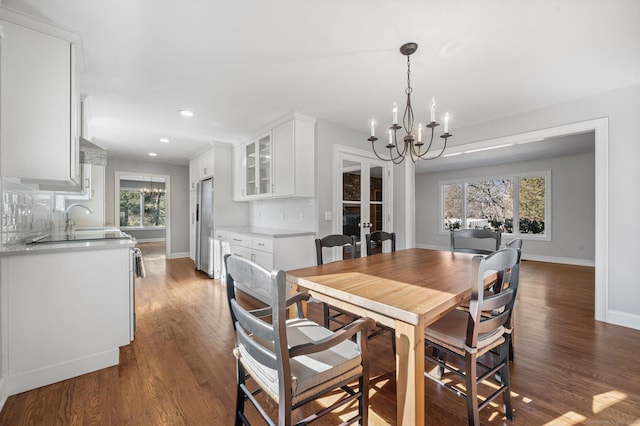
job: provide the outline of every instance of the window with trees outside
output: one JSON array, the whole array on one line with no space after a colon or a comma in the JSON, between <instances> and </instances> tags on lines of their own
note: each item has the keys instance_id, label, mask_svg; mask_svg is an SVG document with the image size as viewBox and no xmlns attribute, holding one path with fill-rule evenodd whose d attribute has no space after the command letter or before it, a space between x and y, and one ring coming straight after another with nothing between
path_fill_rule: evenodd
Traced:
<instances>
[{"instance_id":1,"label":"window with trees outside","mask_svg":"<svg viewBox=\"0 0 640 426\"><path fill-rule=\"evenodd\" d=\"M166 223L165 218L165 213L166 209L165 204L165 191L161 188L152 189L142 188L132 188L120 187L120 227L140 227L144 228L153 227L164 227Z\"/></svg>"},{"instance_id":2,"label":"window with trees outside","mask_svg":"<svg viewBox=\"0 0 640 426\"><path fill-rule=\"evenodd\" d=\"M550 184L550 171L544 173L477 179L467 179L460 181L441 182L442 230L468 228L500 230L504 233L522 236L533 236L546 239L550 238L548 223Z\"/></svg>"}]
</instances>

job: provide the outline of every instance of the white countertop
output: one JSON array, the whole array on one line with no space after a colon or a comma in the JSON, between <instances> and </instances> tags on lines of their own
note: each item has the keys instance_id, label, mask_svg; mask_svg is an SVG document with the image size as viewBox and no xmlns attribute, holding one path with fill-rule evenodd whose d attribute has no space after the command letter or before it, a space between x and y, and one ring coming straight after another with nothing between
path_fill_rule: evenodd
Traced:
<instances>
[{"instance_id":1,"label":"white countertop","mask_svg":"<svg viewBox=\"0 0 640 426\"><path fill-rule=\"evenodd\" d=\"M261 228L249 226L227 227L216 227L216 231L222 231L235 232L245 234L250 234L256 236L276 238L290 237L310 235L315 235L315 232L311 231L303 231L289 230L270 228Z\"/></svg>"},{"instance_id":2,"label":"white countertop","mask_svg":"<svg viewBox=\"0 0 640 426\"><path fill-rule=\"evenodd\" d=\"M134 247L137 242L133 239L107 239L103 240L80 240L42 243L38 244L20 244L9 246L5 246L0 249L0 257L7 256L50 253L95 250L112 249Z\"/></svg>"}]
</instances>

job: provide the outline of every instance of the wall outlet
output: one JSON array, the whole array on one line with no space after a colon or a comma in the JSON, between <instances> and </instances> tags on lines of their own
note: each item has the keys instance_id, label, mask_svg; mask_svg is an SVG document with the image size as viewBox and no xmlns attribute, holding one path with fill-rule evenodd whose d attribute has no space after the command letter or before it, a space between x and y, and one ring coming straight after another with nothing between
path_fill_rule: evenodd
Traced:
<instances>
[{"instance_id":1,"label":"wall outlet","mask_svg":"<svg viewBox=\"0 0 640 426\"><path fill-rule=\"evenodd\" d=\"M324 213L324 217L325 221L331 221L332 219L332 212L330 211L325 211Z\"/></svg>"}]
</instances>

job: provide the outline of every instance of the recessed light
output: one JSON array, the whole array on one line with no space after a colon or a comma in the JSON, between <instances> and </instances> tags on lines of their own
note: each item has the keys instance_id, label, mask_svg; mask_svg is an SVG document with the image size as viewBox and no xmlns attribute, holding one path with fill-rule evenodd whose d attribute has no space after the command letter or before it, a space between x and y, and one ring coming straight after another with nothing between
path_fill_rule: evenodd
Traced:
<instances>
[{"instance_id":1,"label":"recessed light","mask_svg":"<svg viewBox=\"0 0 640 426\"><path fill-rule=\"evenodd\" d=\"M157 155L157 153L151 152L147 154L152 157L156 157Z\"/></svg>"},{"instance_id":2,"label":"recessed light","mask_svg":"<svg viewBox=\"0 0 640 426\"><path fill-rule=\"evenodd\" d=\"M180 109L182 110L178 110L179 114L185 117L191 117L195 114L191 111L187 110Z\"/></svg>"},{"instance_id":3,"label":"recessed light","mask_svg":"<svg viewBox=\"0 0 640 426\"><path fill-rule=\"evenodd\" d=\"M159 141L163 143L168 143L171 141L167 138L160 138Z\"/></svg>"}]
</instances>

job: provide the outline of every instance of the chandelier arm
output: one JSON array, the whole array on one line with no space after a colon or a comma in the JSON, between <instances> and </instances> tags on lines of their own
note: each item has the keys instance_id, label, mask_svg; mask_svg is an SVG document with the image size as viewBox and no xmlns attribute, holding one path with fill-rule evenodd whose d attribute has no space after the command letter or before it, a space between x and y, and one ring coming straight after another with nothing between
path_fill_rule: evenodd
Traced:
<instances>
[{"instance_id":1,"label":"chandelier arm","mask_svg":"<svg viewBox=\"0 0 640 426\"><path fill-rule=\"evenodd\" d=\"M372 140L372 149L377 158L383 161L393 161L396 165L395 160L398 158L400 158L400 156L394 158L391 154L390 157L391 158L384 158L378 154L375 148L375 144ZM391 148L390 151L391 153Z\"/></svg>"},{"instance_id":2,"label":"chandelier arm","mask_svg":"<svg viewBox=\"0 0 640 426\"><path fill-rule=\"evenodd\" d=\"M417 158L424 158L424 157L430 150L431 149L434 137L434 128L431 128L431 134L430 141L425 151L421 153L419 148L418 150L415 154Z\"/></svg>"},{"instance_id":3,"label":"chandelier arm","mask_svg":"<svg viewBox=\"0 0 640 426\"><path fill-rule=\"evenodd\" d=\"M442 149L438 155L437 156L425 158L426 157L420 157L424 160L433 160L441 157L443 154L445 150L447 145L447 141L449 136L446 137L442 136L445 141ZM425 153L426 155L426 152Z\"/></svg>"}]
</instances>

